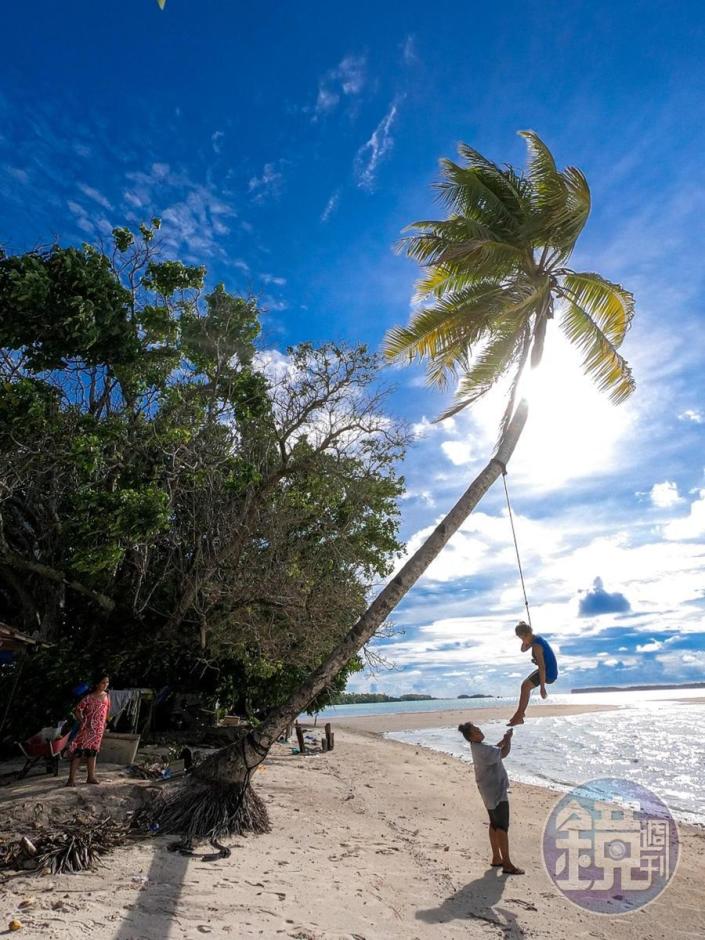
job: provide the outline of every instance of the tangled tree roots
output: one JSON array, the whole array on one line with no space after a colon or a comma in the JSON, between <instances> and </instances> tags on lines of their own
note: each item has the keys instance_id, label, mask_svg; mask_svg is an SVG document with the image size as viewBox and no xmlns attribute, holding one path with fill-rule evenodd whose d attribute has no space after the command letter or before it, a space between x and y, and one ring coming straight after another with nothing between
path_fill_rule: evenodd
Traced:
<instances>
[{"instance_id":1,"label":"tangled tree roots","mask_svg":"<svg viewBox=\"0 0 705 940\"><path fill-rule=\"evenodd\" d=\"M183 840L172 847L189 855L193 842L207 840L219 850L214 856L202 856L208 858L226 857L231 853L217 841L224 837L252 832L258 834L270 831L269 817L264 803L249 784L206 783L192 778L157 796L155 801L144 806L134 817L133 826L156 833L180 835Z\"/></svg>"}]
</instances>

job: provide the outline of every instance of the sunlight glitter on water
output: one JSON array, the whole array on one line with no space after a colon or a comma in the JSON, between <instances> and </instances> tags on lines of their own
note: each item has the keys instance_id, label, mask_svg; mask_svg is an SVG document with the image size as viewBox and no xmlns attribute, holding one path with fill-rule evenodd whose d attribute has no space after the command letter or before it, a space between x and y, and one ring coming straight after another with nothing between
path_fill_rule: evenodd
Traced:
<instances>
[{"instance_id":1,"label":"sunlight glitter on water","mask_svg":"<svg viewBox=\"0 0 705 940\"><path fill-rule=\"evenodd\" d=\"M564 790L595 777L608 776L634 780L654 791L669 807L674 816L685 821L705 823L705 747L702 730L705 726L705 704L687 704L671 701L660 695L654 699L621 705L618 710L557 717L530 717L514 734L511 753L505 762L511 778L516 780ZM443 727L440 713L437 728L386 733L391 739L444 752L466 761L470 760L469 748L455 728ZM482 723L488 743L496 743L505 732L504 722ZM680 691L669 694L685 698ZM571 705L578 697L571 696Z\"/></svg>"}]
</instances>

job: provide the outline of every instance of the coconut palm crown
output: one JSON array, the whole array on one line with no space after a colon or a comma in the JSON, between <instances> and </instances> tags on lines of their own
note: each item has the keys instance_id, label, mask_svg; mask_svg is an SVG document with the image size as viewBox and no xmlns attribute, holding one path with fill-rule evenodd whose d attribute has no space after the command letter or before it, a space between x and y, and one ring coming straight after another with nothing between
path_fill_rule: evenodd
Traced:
<instances>
[{"instance_id":1,"label":"coconut palm crown","mask_svg":"<svg viewBox=\"0 0 705 940\"><path fill-rule=\"evenodd\" d=\"M392 329L386 336L385 351L389 359L425 359L429 383L444 387L450 378L458 378L455 402L440 417L449 417L481 397L502 377L509 376L509 400L502 424L503 429L511 417L517 386L527 360L535 367L541 361L547 324L557 307L562 330L583 354L583 370L618 404L634 391L634 381L628 364L617 352L631 323L635 302L632 293L594 273L577 272L566 266L590 212L590 190L582 171L571 166L559 172L550 151L534 131L521 131L529 150L528 168L521 174L508 165L503 169L463 143L458 149L465 165L442 159L442 180L436 187L450 214L447 219L415 222L406 229L412 233L401 241L401 248L427 268L417 287L417 299L424 304L413 316L408 327Z\"/></svg>"}]
</instances>

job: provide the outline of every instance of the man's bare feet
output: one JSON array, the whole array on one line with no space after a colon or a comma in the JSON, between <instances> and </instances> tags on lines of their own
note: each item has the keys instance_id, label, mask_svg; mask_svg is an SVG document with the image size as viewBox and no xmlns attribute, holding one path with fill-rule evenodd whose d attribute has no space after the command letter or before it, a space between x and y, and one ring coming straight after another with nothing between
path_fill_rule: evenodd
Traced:
<instances>
[{"instance_id":1,"label":"man's bare feet","mask_svg":"<svg viewBox=\"0 0 705 940\"><path fill-rule=\"evenodd\" d=\"M519 725L524 724L524 717L515 715L507 723L508 727L513 727Z\"/></svg>"},{"instance_id":2,"label":"man's bare feet","mask_svg":"<svg viewBox=\"0 0 705 940\"><path fill-rule=\"evenodd\" d=\"M100 781L96 778L88 778L86 782L87 784L92 785L100 785Z\"/></svg>"},{"instance_id":3,"label":"man's bare feet","mask_svg":"<svg viewBox=\"0 0 705 940\"><path fill-rule=\"evenodd\" d=\"M513 865L509 866L504 866L502 870L504 874L513 875L521 875L525 873L525 871Z\"/></svg>"},{"instance_id":4,"label":"man's bare feet","mask_svg":"<svg viewBox=\"0 0 705 940\"><path fill-rule=\"evenodd\" d=\"M75 787L77 786L76 782L72 780L68 780L65 785L67 787Z\"/></svg>"}]
</instances>

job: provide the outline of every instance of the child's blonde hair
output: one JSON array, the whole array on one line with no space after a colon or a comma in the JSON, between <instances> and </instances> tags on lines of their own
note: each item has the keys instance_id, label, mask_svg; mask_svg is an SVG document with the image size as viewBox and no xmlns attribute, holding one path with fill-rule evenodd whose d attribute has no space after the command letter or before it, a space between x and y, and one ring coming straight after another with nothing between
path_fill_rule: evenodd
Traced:
<instances>
[{"instance_id":1,"label":"child's blonde hair","mask_svg":"<svg viewBox=\"0 0 705 940\"><path fill-rule=\"evenodd\" d=\"M515 632L517 636L526 636L532 633L532 629L528 623L521 621L516 625Z\"/></svg>"}]
</instances>

